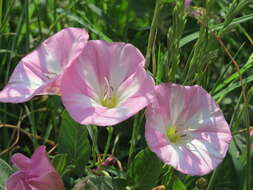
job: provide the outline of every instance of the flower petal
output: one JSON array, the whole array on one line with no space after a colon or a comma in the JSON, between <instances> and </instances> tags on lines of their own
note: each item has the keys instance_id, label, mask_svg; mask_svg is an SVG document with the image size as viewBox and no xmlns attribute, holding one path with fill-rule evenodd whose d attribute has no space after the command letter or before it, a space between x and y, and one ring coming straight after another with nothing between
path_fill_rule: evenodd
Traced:
<instances>
[{"instance_id":1,"label":"flower petal","mask_svg":"<svg viewBox=\"0 0 253 190\"><path fill-rule=\"evenodd\" d=\"M88 39L88 35L86 31L82 29L74 28L66 28L52 36L42 43L39 47L29 54L23 58L17 66L12 74L8 83L0 93L0 102L4 102L17 103L24 102L30 100L33 96L37 95L46 94L59 94L60 92L59 86L60 76L65 68L67 68L79 55L82 51L85 46Z\"/></svg>"},{"instance_id":2,"label":"flower petal","mask_svg":"<svg viewBox=\"0 0 253 190\"><path fill-rule=\"evenodd\" d=\"M14 154L11 158L12 163L18 168L22 170L25 170L30 168L31 160L27 157L20 153L15 153L17 154Z\"/></svg>"},{"instance_id":3,"label":"flower petal","mask_svg":"<svg viewBox=\"0 0 253 190\"><path fill-rule=\"evenodd\" d=\"M12 174L7 181L6 185L5 186L5 190L34 190L25 182L26 176L27 175L23 172L17 172L13 174Z\"/></svg>"},{"instance_id":4,"label":"flower petal","mask_svg":"<svg viewBox=\"0 0 253 190\"><path fill-rule=\"evenodd\" d=\"M33 178L28 180L28 182L33 188L33 190L64 190L64 185L59 175L55 172L50 172L45 175L38 178Z\"/></svg>"},{"instance_id":5,"label":"flower petal","mask_svg":"<svg viewBox=\"0 0 253 190\"><path fill-rule=\"evenodd\" d=\"M188 159L192 162L190 164L188 160L182 165L181 169L184 173L188 172L184 169L190 167L188 166L192 166L189 168L195 168L195 173L191 173L191 175L205 175L212 171L213 169L217 167L224 158L226 154L230 140L229 139L227 143L221 143L222 148L221 146L220 148L220 141L226 139L219 137L221 136L216 137L218 136L213 134L211 142L206 141L204 140L194 139L186 145L186 149L188 149L188 151L185 150L185 157L189 157L192 159Z\"/></svg>"},{"instance_id":6,"label":"flower petal","mask_svg":"<svg viewBox=\"0 0 253 190\"><path fill-rule=\"evenodd\" d=\"M45 146L41 146L36 149L36 150L33 154L31 158L31 163L30 174L33 175L39 176L44 175L47 173L52 172L50 171L55 171L54 167L53 167L48 158L48 155L46 151L46 147Z\"/></svg>"},{"instance_id":7,"label":"flower petal","mask_svg":"<svg viewBox=\"0 0 253 190\"><path fill-rule=\"evenodd\" d=\"M183 110L185 103L185 87L183 86L179 86L169 83L165 84L165 83L157 86L156 89L158 99L160 106L161 104L163 108L162 111L168 114L163 114L164 119L168 122L167 125L173 125L177 122L178 124L178 120L181 119L181 114Z\"/></svg>"},{"instance_id":8,"label":"flower petal","mask_svg":"<svg viewBox=\"0 0 253 190\"><path fill-rule=\"evenodd\" d=\"M182 153L178 147L170 144L168 144L168 141L166 135L162 133L158 130L156 130L152 128L146 126L145 131L145 137L148 145L151 150L152 151L165 163L170 165L177 169L178 169L179 165L179 164L183 158Z\"/></svg>"}]
</instances>

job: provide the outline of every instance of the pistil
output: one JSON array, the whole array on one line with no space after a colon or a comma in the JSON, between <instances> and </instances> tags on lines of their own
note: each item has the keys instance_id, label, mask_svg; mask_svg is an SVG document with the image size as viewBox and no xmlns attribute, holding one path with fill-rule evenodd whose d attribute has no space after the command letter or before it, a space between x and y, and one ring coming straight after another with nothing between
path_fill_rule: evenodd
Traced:
<instances>
[{"instance_id":1,"label":"pistil","mask_svg":"<svg viewBox=\"0 0 253 190\"><path fill-rule=\"evenodd\" d=\"M177 131L175 126L171 126L173 127L169 127L166 133L166 134L168 138L171 143L179 144L181 141L181 135L177 134Z\"/></svg>"}]
</instances>

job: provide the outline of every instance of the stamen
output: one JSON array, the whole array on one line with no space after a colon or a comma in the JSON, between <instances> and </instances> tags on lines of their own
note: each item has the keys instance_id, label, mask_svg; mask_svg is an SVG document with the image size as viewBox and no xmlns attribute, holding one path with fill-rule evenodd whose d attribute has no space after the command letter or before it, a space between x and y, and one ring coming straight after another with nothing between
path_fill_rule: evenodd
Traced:
<instances>
[{"instance_id":1,"label":"stamen","mask_svg":"<svg viewBox=\"0 0 253 190\"><path fill-rule=\"evenodd\" d=\"M105 81L106 83L104 93L104 98L108 98L112 96L113 92L113 88L114 87L110 86L110 84L107 78L105 76Z\"/></svg>"},{"instance_id":2,"label":"stamen","mask_svg":"<svg viewBox=\"0 0 253 190\"><path fill-rule=\"evenodd\" d=\"M105 78L105 81L106 83L103 97L100 100L100 104L105 107L109 108L113 108L117 106L118 102L118 97L113 94L113 90L114 90L112 86L111 87L107 78Z\"/></svg>"},{"instance_id":3,"label":"stamen","mask_svg":"<svg viewBox=\"0 0 253 190\"><path fill-rule=\"evenodd\" d=\"M115 96L111 96L113 97L105 98L101 99L100 102L101 105L108 108L113 108L117 106L118 102L118 98Z\"/></svg>"}]
</instances>

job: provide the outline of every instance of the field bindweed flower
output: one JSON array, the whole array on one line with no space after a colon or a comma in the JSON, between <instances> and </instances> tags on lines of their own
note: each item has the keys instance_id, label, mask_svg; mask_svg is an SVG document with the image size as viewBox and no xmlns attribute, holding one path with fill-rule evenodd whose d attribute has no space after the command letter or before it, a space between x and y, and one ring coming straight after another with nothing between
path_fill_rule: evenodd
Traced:
<instances>
[{"instance_id":1,"label":"field bindweed flower","mask_svg":"<svg viewBox=\"0 0 253 190\"><path fill-rule=\"evenodd\" d=\"M30 159L22 154L18 153L13 155L11 159L12 163L20 170L10 176L6 184L5 190L64 190L64 186L62 181L60 177L50 162L48 158L45 146L39 146L34 153Z\"/></svg>"},{"instance_id":2,"label":"field bindweed flower","mask_svg":"<svg viewBox=\"0 0 253 190\"><path fill-rule=\"evenodd\" d=\"M145 107L150 101L153 96L154 84L152 77L147 74L144 68L145 59L138 49L130 44L118 42L110 43L98 40L92 40L87 43L82 53L78 58L76 62L64 73L62 83L62 101L67 110L76 121L82 124L93 124L103 126L113 125L125 120Z\"/></svg>"},{"instance_id":3,"label":"field bindweed flower","mask_svg":"<svg viewBox=\"0 0 253 190\"><path fill-rule=\"evenodd\" d=\"M202 88L198 86L184 86L167 83L155 87L156 97L152 103L147 108L145 114L146 118L145 135L147 143L151 150L164 162L172 166L181 172L190 175L205 175L218 166L225 156L231 139L231 134L229 126L225 120L222 112L210 95Z\"/></svg>"},{"instance_id":4,"label":"field bindweed flower","mask_svg":"<svg viewBox=\"0 0 253 190\"><path fill-rule=\"evenodd\" d=\"M185 0L185 8L189 8L191 6L192 0Z\"/></svg>"},{"instance_id":5,"label":"field bindweed flower","mask_svg":"<svg viewBox=\"0 0 253 190\"><path fill-rule=\"evenodd\" d=\"M66 68L79 56L85 46L88 39L88 34L85 30L76 28L66 28L57 33L49 38L45 41L36 49L22 59L16 67L12 74L8 83L0 93L0 102L19 103L24 102L30 100L33 96L37 95L50 94L60 94L60 88L61 75Z\"/></svg>"}]
</instances>

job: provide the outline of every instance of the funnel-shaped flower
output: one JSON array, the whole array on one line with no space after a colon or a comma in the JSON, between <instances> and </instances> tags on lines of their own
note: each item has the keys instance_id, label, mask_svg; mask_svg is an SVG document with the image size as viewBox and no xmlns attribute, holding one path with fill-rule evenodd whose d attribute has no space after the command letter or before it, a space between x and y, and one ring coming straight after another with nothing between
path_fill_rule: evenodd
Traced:
<instances>
[{"instance_id":1,"label":"funnel-shaped flower","mask_svg":"<svg viewBox=\"0 0 253 190\"><path fill-rule=\"evenodd\" d=\"M223 113L209 94L202 88L198 86L183 86L182 85L169 84L162 84L156 87L156 97L152 103L147 108L145 113L146 117L145 136L150 149L164 162L172 166L176 169L186 174L193 175L205 175L215 168L224 158L228 148L231 138L231 133L228 125L224 118Z\"/></svg>"},{"instance_id":2,"label":"funnel-shaped flower","mask_svg":"<svg viewBox=\"0 0 253 190\"><path fill-rule=\"evenodd\" d=\"M22 59L16 67L10 78L8 83L0 93L0 102L4 102L17 103L24 102L30 100L33 96L37 95L48 94L59 94L60 92L59 86L61 75L64 69L70 65L79 55L82 51L85 46L88 39L88 34L85 30L76 28L66 28L52 36L42 43L39 47L29 54Z\"/></svg>"},{"instance_id":3,"label":"funnel-shaped flower","mask_svg":"<svg viewBox=\"0 0 253 190\"><path fill-rule=\"evenodd\" d=\"M149 103L153 93L154 83L152 77L145 72L144 65L145 61L140 51L131 44L121 43L109 43L98 40L90 40L86 45L83 52L78 58L76 62L64 73L62 83L62 100L67 110L76 121L82 124L93 124L101 126L114 125L130 117L145 107Z\"/></svg>"},{"instance_id":4,"label":"funnel-shaped flower","mask_svg":"<svg viewBox=\"0 0 253 190\"><path fill-rule=\"evenodd\" d=\"M45 146L40 146L34 153L30 159L22 154L18 153L13 155L11 159L13 163L16 167L21 170L11 175L6 184L5 190L64 190L64 186L62 181L60 177L51 164L48 158Z\"/></svg>"}]
</instances>

